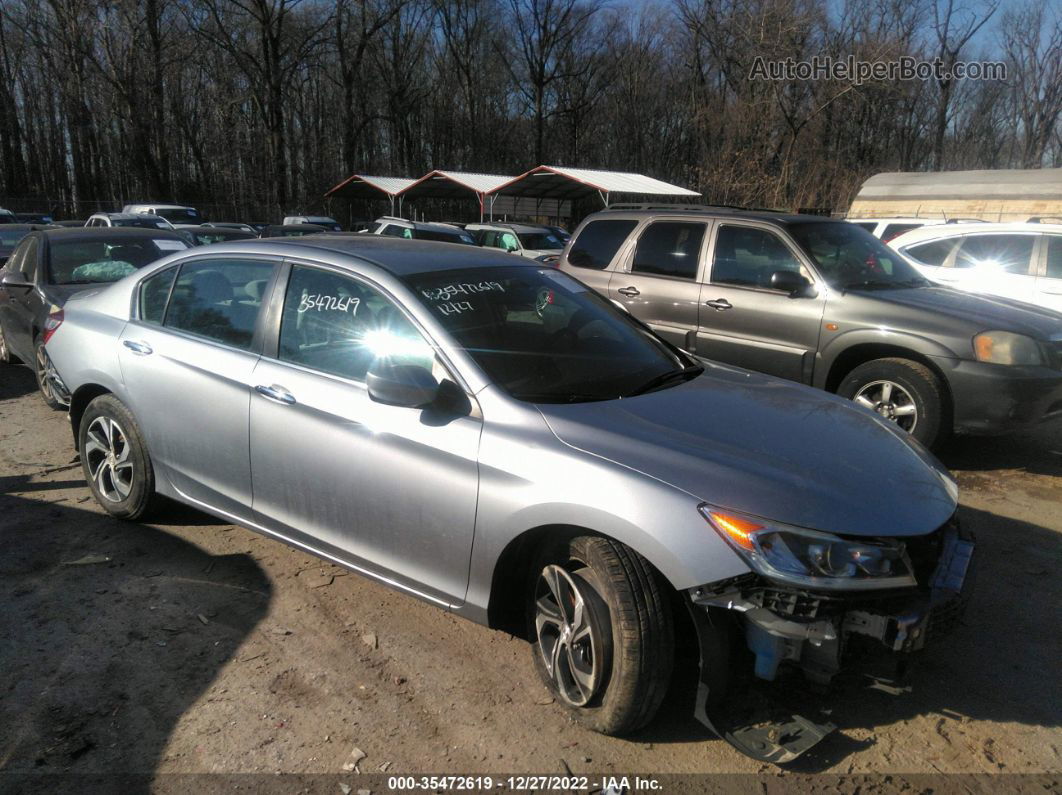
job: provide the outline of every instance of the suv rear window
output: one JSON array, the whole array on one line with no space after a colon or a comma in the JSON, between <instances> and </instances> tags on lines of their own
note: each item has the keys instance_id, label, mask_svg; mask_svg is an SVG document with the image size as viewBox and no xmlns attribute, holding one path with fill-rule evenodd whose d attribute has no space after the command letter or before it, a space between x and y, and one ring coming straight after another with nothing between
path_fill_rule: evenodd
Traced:
<instances>
[{"instance_id":1,"label":"suv rear window","mask_svg":"<svg viewBox=\"0 0 1062 795\"><path fill-rule=\"evenodd\" d=\"M954 238L936 240L905 247L902 252L923 265L939 267L943 266L956 242Z\"/></svg>"},{"instance_id":2,"label":"suv rear window","mask_svg":"<svg viewBox=\"0 0 1062 795\"><path fill-rule=\"evenodd\" d=\"M600 220L589 223L578 235L571 245L567 260L572 266L602 270L607 268L619 248L637 224L636 220Z\"/></svg>"}]
</instances>

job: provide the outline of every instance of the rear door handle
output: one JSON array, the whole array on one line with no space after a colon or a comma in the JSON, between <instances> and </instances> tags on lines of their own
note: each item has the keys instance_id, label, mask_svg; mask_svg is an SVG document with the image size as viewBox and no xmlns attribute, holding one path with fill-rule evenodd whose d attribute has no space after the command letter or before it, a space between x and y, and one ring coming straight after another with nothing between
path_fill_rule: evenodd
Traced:
<instances>
[{"instance_id":1,"label":"rear door handle","mask_svg":"<svg viewBox=\"0 0 1062 795\"><path fill-rule=\"evenodd\" d=\"M705 302L705 305L719 311L727 310L732 308L732 304L724 298L710 300Z\"/></svg>"},{"instance_id":2,"label":"rear door handle","mask_svg":"<svg viewBox=\"0 0 1062 795\"><path fill-rule=\"evenodd\" d=\"M640 291L636 288L632 286L629 287L621 288L616 291L620 294L629 297L634 297L640 295Z\"/></svg>"},{"instance_id":3,"label":"rear door handle","mask_svg":"<svg viewBox=\"0 0 1062 795\"><path fill-rule=\"evenodd\" d=\"M153 353L151 346L144 342L129 340L124 340L123 345L137 355L149 355Z\"/></svg>"},{"instance_id":4,"label":"rear door handle","mask_svg":"<svg viewBox=\"0 0 1062 795\"><path fill-rule=\"evenodd\" d=\"M293 405L296 401L294 396L283 387L276 385L269 386L261 385L256 385L255 390L260 394L266 398L285 405Z\"/></svg>"}]
</instances>

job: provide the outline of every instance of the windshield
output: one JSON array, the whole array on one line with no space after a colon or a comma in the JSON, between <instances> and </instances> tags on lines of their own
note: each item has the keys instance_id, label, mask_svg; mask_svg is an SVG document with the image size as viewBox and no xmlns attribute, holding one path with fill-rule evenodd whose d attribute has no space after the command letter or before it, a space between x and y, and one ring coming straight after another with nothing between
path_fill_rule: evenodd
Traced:
<instances>
[{"instance_id":1,"label":"windshield","mask_svg":"<svg viewBox=\"0 0 1062 795\"><path fill-rule=\"evenodd\" d=\"M789 225L788 231L815 263L819 272L830 286L841 289L881 289L925 286L931 284L897 252L887 247L866 230L845 221L832 222L808 222Z\"/></svg>"},{"instance_id":2,"label":"windshield","mask_svg":"<svg viewBox=\"0 0 1062 795\"><path fill-rule=\"evenodd\" d=\"M418 229L416 232L416 239L460 244L475 245L475 242L471 236L466 233Z\"/></svg>"},{"instance_id":3,"label":"windshield","mask_svg":"<svg viewBox=\"0 0 1062 795\"><path fill-rule=\"evenodd\" d=\"M539 250L548 249L563 249L564 244L552 234L543 232L534 232L530 233L518 233L519 240L525 249Z\"/></svg>"},{"instance_id":4,"label":"windshield","mask_svg":"<svg viewBox=\"0 0 1062 795\"><path fill-rule=\"evenodd\" d=\"M149 218L143 217L132 219L112 219L111 226L156 229L160 228L165 229L170 229L169 225L162 221L156 220Z\"/></svg>"},{"instance_id":5,"label":"windshield","mask_svg":"<svg viewBox=\"0 0 1062 795\"><path fill-rule=\"evenodd\" d=\"M198 212L193 208L156 208L155 214L160 216L166 219L172 223L189 223L198 224L202 220Z\"/></svg>"},{"instance_id":6,"label":"windshield","mask_svg":"<svg viewBox=\"0 0 1062 795\"><path fill-rule=\"evenodd\" d=\"M702 372L695 362L570 276L552 269L517 265L419 274L405 280L456 341L496 383L514 397L532 402L566 403L613 399L671 385Z\"/></svg>"},{"instance_id":7,"label":"windshield","mask_svg":"<svg viewBox=\"0 0 1062 795\"><path fill-rule=\"evenodd\" d=\"M164 256L187 247L182 241L171 239L130 238L106 240L95 239L88 240L62 241L52 240L48 248L48 275L50 284L65 285L103 283L113 282Z\"/></svg>"}]
</instances>

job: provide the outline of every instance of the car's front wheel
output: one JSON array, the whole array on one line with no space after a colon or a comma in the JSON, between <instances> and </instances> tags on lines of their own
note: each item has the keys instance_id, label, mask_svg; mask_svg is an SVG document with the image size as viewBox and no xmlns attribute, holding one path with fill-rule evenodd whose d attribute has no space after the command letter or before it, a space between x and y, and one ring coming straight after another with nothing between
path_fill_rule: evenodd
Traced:
<instances>
[{"instance_id":1,"label":"car's front wheel","mask_svg":"<svg viewBox=\"0 0 1062 795\"><path fill-rule=\"evenodd\" d=\"M660 576L645 559L623 544L598 536L579 536L542 555L529 588L529 620L536 669L559 703L566 707L580 723L605 734L625 734L643 727L655 716L670 681L674 655L674 632L669 600Z\"/></svg>"},{"instance_id":2,"label":"car's front wheel","mask_svg":"<svg viewBox=\"0 0 1062 795\"><path fill-rule=\"evenodd\" d=\"M65 403L55 384L57 378L43 342L39 340L35 344L35 371L39 391L45 403L51 408L57 410L64 408Z\"/></svg>"},{"instance_id":3,"label":"car's front wheel","mask_svg":"<svg viewBox=\"0 0 1062 795\"><path fill-rule=\"evenodd\" d=\"M112 395L102 395L91 402L83 414L79 430L79 449L84 475L97 502L109 513L117 517L134 520L141 518L150 511L156 498L154 475L146 444L135 418L125 405Z\"/></svg>"},{"instance_id":4,"label":"car's front wheel","mask_svg":"<svg viewBox=\"0 0 1062 795\"><path fill-rule=\"evenodd\" d=\"M928 447L933 446L946 432L944 417L946 402L943 389L936 375L926 365L907 359L895 357L872 360L853 369L844 379L837 390L838 394L874 411L884 418L895 423Z\"/></svg>"},{"instance_id":5,"label":"car's front wheel","mask_svg":"<svg viewBox=\"0 0 1062 795\"><path fill-rule=\"evenodd\" d=\"M13 355L7 345L2 323L0 323L0 365L9 364L13 363L15 360Z\"/></svg>"}]
</instances>

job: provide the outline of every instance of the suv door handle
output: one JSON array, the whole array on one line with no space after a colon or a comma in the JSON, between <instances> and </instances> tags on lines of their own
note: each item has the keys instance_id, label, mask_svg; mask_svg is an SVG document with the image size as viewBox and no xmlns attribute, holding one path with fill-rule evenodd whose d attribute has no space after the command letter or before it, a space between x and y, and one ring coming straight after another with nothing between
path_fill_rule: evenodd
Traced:
<instances>
[{"instance_id":1,"label":"suv door handle","mask_svg":"<svg viewBox=\"0 0 1062 795\"><path fill-rule=\"evenodd\" d=\"M266 398L285 405L293 405L296 401L294 396L284 388L277 385L268 386L262 385L256 385L254 390Z\"/></svg>"},{"instance_id":2,"label":"suv door handle","mask_svg":"<svg viewBox=\"0 0 1062 795\"><path fill-rule=\"evenodd\" d=\"M710 300L705 302L705 305L719 311L727 310L732 308L732 304L724 298Z\"/></svg>"},{"instance_id":3,"label":"suv door handle","mask_svg":"<svg viewBox=\"0 0 1062 795\"><path fill-rule=\"evenodd\" d=\"M153 349L147 343L130 340L124 340L123 345L137 355L148 355L153 353Z\"/></svg>"},{"instance_id":4,"label":"suv door handle","mask_svg":"<svg viewBox=\"0 0 1062 795\"><path fill-rule=\"evenodd\" d=\"M635 287L631 286L629 287L621 288L616 291L620 294L629 297L634 297L639 295L640 291Z\"/></svg>"}]
</instances>

